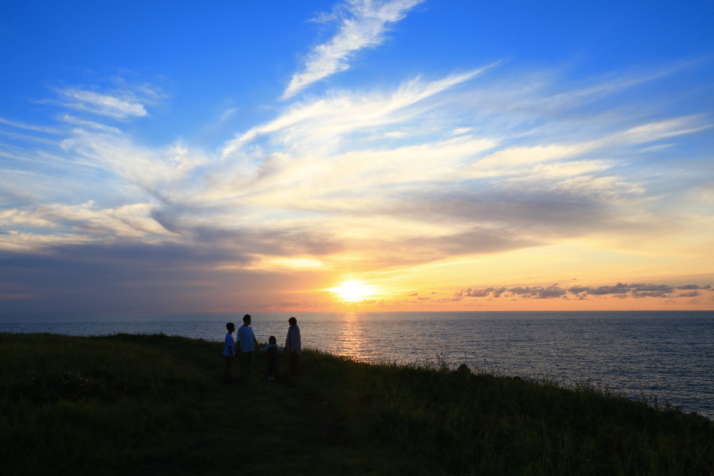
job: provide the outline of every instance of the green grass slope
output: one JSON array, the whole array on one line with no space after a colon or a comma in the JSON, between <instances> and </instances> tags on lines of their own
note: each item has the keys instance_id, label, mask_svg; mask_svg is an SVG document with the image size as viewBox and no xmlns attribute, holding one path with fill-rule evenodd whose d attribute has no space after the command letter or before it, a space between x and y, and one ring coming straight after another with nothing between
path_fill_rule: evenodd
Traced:
<instances>
[{"instance_id":1,"label":"green grass slope","mask_svg":"<svg viewBox=\"0 0 714 476\"><path fill-rule=\"evenodd\" d=\"M44 334L0 334L0 469L3 475L75 474L98 475L271 474L310 475L420 475L714 475L714 423L702 417L610 395L586 385L573 389L433 366L367 365L315 351L303 352L301 377L286 378L287 356L279 354L281 374L277 383L264 379L265 355L258 352L253 376L236 384L222 385L221 343L158 335L120 335L101 337L73 337Z\"/></svg>"}]
</instances>

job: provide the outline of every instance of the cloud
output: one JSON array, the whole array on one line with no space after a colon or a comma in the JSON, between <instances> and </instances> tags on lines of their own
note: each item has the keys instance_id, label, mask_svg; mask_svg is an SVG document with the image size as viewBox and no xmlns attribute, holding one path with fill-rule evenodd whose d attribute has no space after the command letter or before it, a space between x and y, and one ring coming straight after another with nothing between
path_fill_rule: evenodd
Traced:
<instances>
[{"instance_id":1,"label":"cloud","mask_svg":"<svg viewBox=\"0 0 714 476\"><path fill-rule=\"evenodd\" d=\"M307 86L328 76L348 69L350 60L356 52L363 49L376 47L384 41L384 37L388 24L397 22L404 18L408 11L424 0L393 0L389 1L369 0L349 0L335 9L332 15L321 15L316 21L340 21L337 33L331 40L315 47L308 57L302 70L294 74L289 85L283 94L283 98L289 98Z\"/></svg>"},{"instance_id":2,"label":"cloud","mask_svg":"<svg viewBox=\"0 0 714 476\"><path fill-rule=\"evenodd\" d=\"M124 119L134 117L142 117L148 114L143 104L139 103L137 98L130 94L124 94L125 97L121 97L97 93L98 92L70 88L59 92L71 101L65 102L64 105L71 108L118 119Z\"/></svg>"},{"instance_id":3,"label":"cloud","mask_svg":"<svg viewBox=\"0 0 714 476\"><path fill-rule=\"evenodd\" d=\"M458 74L452 74L438 80L426 82L418 78L404 82L392 94L384 95L375 93L359 95L345 91L333 93L328 97L293 105L276 119L260 126L254 127L227 143L221 155L224 160L237 152L244 146L262 136L275 133L283 141L297 142L302 147L316 147L328 140L330 144L335 138L367 128L372 128L407 122L425 112L410 108L470 79L494 66L488 66Z\"/></svg>"},{"instance_id":4,"label":"cloud","mask_svg":"<svg viewBox=\"0 0 714 476\"><path fill-rule=\"evenodd\" d=\"M677 296L678 297L696 297L700 295L701 295L701 293L697 291L690 291L692 292L682 293Z\"/></svg>"},{"instance_id":5,"label":"cloud","mask_svg":"<svg viewBox=\"0 0 714 476\"><path fill-rule=\"evenodd\" d=\"M53 127L49 127L32 125L27 124L17 121L12 121L4 118L0 118L0 123L14 127L33 131L49 133L54 134L59 134L60 132L59 130Z\"/></svg>"},{"instance_id":6,"label":"cloud","mask_svg":"<svg viewBox=\"0 0 714 476\"><path fill-rule=\"evenodd\" d=\"M0 219L8 227L71 231L81 234L99 235L117 237L125 236L142 237L154 234L166 236L171 234L151 217L151 212L154 207L150 204L138 204L122 206L112 209L98 209L93 201L77 205L67 205L59 204L30 206L18 209L8 209L0 211Z\"/></svg>"},{"instance_id":7,"label":"cloud","mask_svg":"<svg viewBox=\"0 0 714 476\"><path fill-rule=\"evenodd\" d=\"M508 289L508 291L514 295L518 295L530 298L541 299L550 299L556 297L565 296L566 290L561 288L555 284L546 288L540 287L521 287L521 286Z\"/></svg>"},{"instance_id":8,"label":"cloud","mask_svg":"<svg viewBox=\"0 0 714 476\"><path fill-rule=\"evenodd\" d=\"M620 283L615 284L617 285L611 286L608 285L588 290L588 294L593 295L602 296L600 295L623 294L630 292L630 286L626 284Z\"/></svg>"},{"instance_id":9,"label":"cloud","mask_svg":"<svg viewBox=\"0 0 714 476\"><path fill-rule=\"evenodd\" d=\"M488 288L480 290L476 290L468 289L464 295L470 297L485 297L489 295L490 293L494 291L494 288L490 287L492 288Z\"/></svg>"},{"instance_id":10,"label":"cloud","mask_svg":"<svg viewBox=\"0 0 714 476\"><path fill-rule=\"evenodd\" d=\"M542 77L523 75L529 99L544 107L521 108L525 93L521 83L504 82L501 68L486 67L431 80L416 78L402 82L389 91L359 92L344 90L284 106L272 119L239 132L216 150L200 148L180 140L159 146L143 145L119 127L111 114L60 113L59 144L0 144L3 180L0 186L3 233L0 248L26 254L58 253L61 247L121 247L147 245L147 250L177 247L214 248L241 258L213 264L227 271L268 272L304 270L334 273L383 273L471 255L496 255L539 246L546 250L567 243L642 255L696 223L709 223L710 207L682 207L679 201L691 185L680 162L642 165L656 159L640 149L649 142L687 143L686 135L706 128L706 117L689 114L674 118L621 114L601 89L588 107L602 110L606 120L581 111L558 95L565 94L584 102L592 87L579 94L556 81L544 87ZM654 298L675 293L672 287L639 283L568 287L548 284L541 286L513 285L472 289L450 299L460 300L508 298L553 299L571 295L581 299L611 296ZM119 91L95 93L127 103L109 110L130 119L126 106L150 104L153 97ZM711 170L700 160L696 180L711 182ZM106 101L80 95L86 107L101 109ZM686 148L675 144L667 152L685 158ZM656 247L689 254L688 246ZM24 129L41 137L45 126ZM682 292L707 288L696 285L684 285ZM486 91L499 98L489 104Z\"/></svg>"},{"instance_id":11,"label":"cloud","mask_svg":"<svg viewBox=\"0 0 714 476\"><path fill-rule=\"evenodd\" d=\"M493 293L493 297L495 298L499 298L505 291L506 293L506 289L505 287L501 287L501 288L494 289Z\"/></svg>"},{"instance_id":12,"label":"cloud","mask_svg":"<svg viewBox=\"0 0 714 476\"><path fill-rule=\"evenodd\" d=\"M68 114L60 116L60 120L61 120L69 124L101 131L114 133L118 134L122 133L120 129L96 122L77 118Z\"/></svg>"},{"instance_id":13,"label":"cloud","mask_svg":"<svg viewBox=\"0 0 714 476\"><path fill-rule=\"evenodd\" d=\"M578 299L585 300L587 295L598 296L604 296L611 295L622 298L628 297L641 298L667 297L673 293L675 289L709 289L710 286L689 285L677 287L666 285L635 283L630 284L618 283L614 285L605 285L597 287L577 286L566 288L560 287L557 283L547 287L539 286L519 286L508 288L504 287L500 288L489 287L480 289L467 289L456 294L460 297L477 297L481 298L491 296L495 298L506 292L529 299L549 299L561 297L567 298L567 293L578 295ZM700 295L697 290L690 293L682 293L676 297L694 297Z\"/></svg>"},{"instance_id":14,"label":"cloud","mask_svg":"<svg viewBox=\"0 0 714 476\"><path fill-rule=\"evenodd\" d=\"M634 293L642 293L646 292L653 293L669 294L673 292L674 288L668 285L640 284L633 283L630 286Z\"/></svg>"},{"instance_id":15,"label":"cloud","mask_svg":"<svg viewBox=\"0 0 714 476\"><path fill-rule=\"evenodd\" d=\"M58 246L46 248L43 253L0 251L0 280L3 284L2 307L5 312L45 312L62 309L68 312L99 312L204 311L214 309L238 311L279 302L279 295L299 290L300 286L320 287L320 274L304 270L294 273L244 269L253 259L238 251L223 247L179 244L175 243L155 244L125 242L117 243Z\"/></svg>"},{"instance_id":16,"label":"cloud","mask_svg":"<svg viewBox=\"0 0 714 476\"><path fill-rule=\"evenodd\" d=\"M694 284L686 284L688 285L676 286L675 289L682 290L689 290L706 289L710 289L712 285L701 286Z\"/></svg>"}]
</instances>

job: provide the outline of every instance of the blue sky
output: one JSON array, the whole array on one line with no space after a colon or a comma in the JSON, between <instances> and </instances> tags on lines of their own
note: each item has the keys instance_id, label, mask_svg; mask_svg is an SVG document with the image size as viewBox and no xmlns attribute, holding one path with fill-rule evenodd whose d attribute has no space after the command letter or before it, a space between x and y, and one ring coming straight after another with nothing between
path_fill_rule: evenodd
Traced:
<instances>
[{"instance_id":1,"label":"blue sky","mask_svg":"<svg viewBox=\"0 0 714 476\"><path fill-rule=\"evenodd\" d=\"M350 296L364 310L712 308L713 256L711 242L714 180L712 126L714 54L712 2L574 2L358 1L344 2L5 2L0 12L0 158L0 312L80 311L315 310L345 306L344 282L363 290Z\"/></svg>"}]
</instances>

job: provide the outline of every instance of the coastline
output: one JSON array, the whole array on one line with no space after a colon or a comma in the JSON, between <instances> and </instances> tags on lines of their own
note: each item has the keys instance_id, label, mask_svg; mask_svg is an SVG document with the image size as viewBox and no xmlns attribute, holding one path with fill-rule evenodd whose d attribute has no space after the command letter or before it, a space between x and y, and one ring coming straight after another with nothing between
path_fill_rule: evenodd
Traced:
<instances>
[{"instance_id":1,"label":"coastline","mask_svg":"<svg viewBox=\"0 0 714 476\"><path fill-rule=\"evenodd\" d=\"M501 374L540 379L544 376L568 384L587 381L635 399L644 394L714 418L714 314L689 313L587 313L546 314L538 313L418 313L296 314L303 330L306 346L368 362L410 362L442 359L458 365L464 363L474 370L492 369ZM160 333L217 341L223 341L225 321L239 320L243 315L185 314L100 315L26 316L24 321L12 316L0 316L0 332L48 332L67 335L110 335L115 333L146 334ZM256 314L253 328L259 340L266 340L270 335L281 336L287 328L288 313Z\"/></svg>"},{"instance_id":2,"label":"coastline","mask_svg":"<svg viewBox=\"0 0 714 476\"><path fill-rule=\"evenodd\" d=\"M714 423L705 417L653 402L633 401L589 385L564 388L547 381L536 382L432 364L408 365L363 363L313 350L304 352L302 377L287 379L287 361L283 355L277 384L264 379L264 356L258 353L251 378L228 385L221 384L220 343L161 335L118 335L90 337L1 333L0 338L3 366L2 389L3 429L0 441L12 459L3 463L9 474L100 474L127 474L205 474L235 469L235 461L244 461L249 474L291 471L298 474L612 474L708 474L714 470Z\"/></svg>"}]
</instances>

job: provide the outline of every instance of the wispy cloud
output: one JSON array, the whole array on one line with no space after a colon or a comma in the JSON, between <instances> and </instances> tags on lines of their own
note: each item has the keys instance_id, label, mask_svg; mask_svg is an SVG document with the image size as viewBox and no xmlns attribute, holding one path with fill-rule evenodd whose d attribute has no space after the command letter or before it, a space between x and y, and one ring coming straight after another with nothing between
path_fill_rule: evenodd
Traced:
<instances>
[{"instance_id":1,"label":"wispy cloud","mask_svg":"<svg viewBox=\"0 0 714 476\"><path fill-rule=\"evenodd\" d=\"M367 0L348 0L346 3L339 5L331 15L321 15L315 21L339 21L338 33L330 40L315 47L308 57L302 70L294 75L283 95L283 99L291 97L304 88L313 83L333 74L349 69L349 61L358 50L377 46L384 41L384 35L389 24L402 20L408 11L424 0L393 0L389 1Z\"/></svg>"},{"instance_id":2,"label":"wispy cloud","mask_svg":"<svg viewBox=\"0 0 714 476\"><path fill-rule=\"evenodd\" d=\"M71 88L60 91L60 93L69 100L63 104L71 108L118 119L124 119L134 117L142 117L148 114L143 104L140 103L137 98L126 95L123 97L102 94L92 91Z\"/></svg>"},{"instance_id":3,"label":"wispy cloud","mask_svg":"<svg viewBox=\"0 0 714 476\"><path fill-rule=\"evenodd\" d=\"M17 121L12 121L4 118L0 118L0 123L14 127L33 131L50 133L53 134L57 134L61 132L58 129L51 127L32 125L27 124Z\"/></svg>"},{"instance_id":4,"label":"wispy cloud","mask_svg":"<svg viewBox=\"0 0 714 476\"><path fill-rule=\"evenodd\" d=\"M459 74L453 74L435 81L424 81L419 78L404 82L397 90L390 94L375 94L356 95L346 91L333 94L329 97L294 105L276 119L266 124L255 127L228 142L222 152L222 158L227 159L242 146L263 135L272 134L285 134L288 140L304 140L312 147L318 143L325 144L324 139L337 137L360 129L380 127L407 122L424 111L412 110L408 108L473 78L496 64Z\"/></svg>"}]
</instances>

